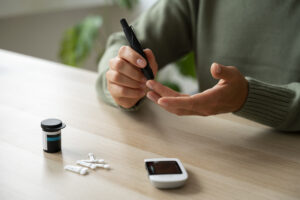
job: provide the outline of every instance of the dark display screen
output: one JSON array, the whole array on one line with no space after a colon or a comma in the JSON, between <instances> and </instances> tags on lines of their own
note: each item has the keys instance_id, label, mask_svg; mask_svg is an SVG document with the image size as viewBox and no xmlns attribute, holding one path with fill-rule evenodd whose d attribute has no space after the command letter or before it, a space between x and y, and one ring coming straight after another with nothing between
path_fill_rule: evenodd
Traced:
<instances>
[{"instance_id":1,"label":"dark display screen","mask_svg":"<svg viewBox=\"0 0 300 200\"><path fill-rule=\"evenodd\" d=\"M182 174L182 172L177 162L175 161L158 161L154 162L146 162L146 167L148 171L149 175L169 174Z\"/></svg>"}]
</instances>

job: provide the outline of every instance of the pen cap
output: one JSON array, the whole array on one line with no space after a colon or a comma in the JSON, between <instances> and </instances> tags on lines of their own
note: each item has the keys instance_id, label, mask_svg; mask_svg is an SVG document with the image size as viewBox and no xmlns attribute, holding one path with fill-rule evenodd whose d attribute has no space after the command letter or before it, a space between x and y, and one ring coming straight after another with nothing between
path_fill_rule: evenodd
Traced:
<instances>
[{"instance_id":1,"label":"pen cap","mask_svg":"<svg viewBox=\"0 0 300 200\"><path fill-rule=\"evenodd\" d=\"M125 18L122 18L120 21L121 24L123 28L129 27L129 26Z\"/></svg>"},{"instance_id":2,"label":"pen cap","mask_svg":"<svg viewBox=\"0 0 300 200\"><path fill-rule=\"evenodd\" d=\"M154 75L151 68L150 68L146 55L143 50L142 46L141 45L136 37L135 33L134 32L130 26L128 24L126 20L124 18L120 20L120 22L122 26L123 30L127 40L129 43L130 47L140 54L140 55L144 57L147 62L147 64L145 68L141 69L141 70L145 76L148 80L153 79L154 79Z\"/></svg>"},{"instance_id":3,"label":"pen cap","mask_svg":"<svg viewBox=\"0 0 300 200\"><path fill-rule=\"evenodd\" d=\"M143 49L136 37L136 36L132 29L128 24L126 20L124 18L120 20L120 22L122 26L124 33L129 43L130 47L140 54L141 55L146 59L147 59L145 53L144 55Z\"/></svg>"}]
</instances>

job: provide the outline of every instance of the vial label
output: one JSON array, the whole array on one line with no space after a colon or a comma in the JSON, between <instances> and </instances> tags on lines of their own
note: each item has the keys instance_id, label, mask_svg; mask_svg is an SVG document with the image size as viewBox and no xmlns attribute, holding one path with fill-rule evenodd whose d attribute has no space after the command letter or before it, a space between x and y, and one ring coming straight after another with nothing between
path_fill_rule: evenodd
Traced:
<instances>
[{"instance_id":1,"label":"vial label","mask_svg":"<svg viewBox=\"0 0 300 200\"><path fill-rule=\"evenodd\" d=\"M43 132L43 148L46 152L48 150L47 145L47 133L45 132Z\"/></svg>"},{"instance_id":2,"label":"vial label","mask_svg":"<svg viewBox=\"0 0 300 200\"><path fill-rule=\"evenodd\" d=\"M43 147L44 151L51 153L58 152L61 150L61 136L60 131L56 132L43 132Z\"/></svg>"}]
</instances>

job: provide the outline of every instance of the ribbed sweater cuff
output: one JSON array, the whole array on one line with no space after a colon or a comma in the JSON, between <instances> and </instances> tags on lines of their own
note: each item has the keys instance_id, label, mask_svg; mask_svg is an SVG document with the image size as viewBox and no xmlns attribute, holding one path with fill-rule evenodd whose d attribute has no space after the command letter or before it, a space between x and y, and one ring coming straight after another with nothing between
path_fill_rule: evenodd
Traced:
<instances>
[{"instance_id":1,"label":"ribbed sweater cuff","mask_svg":"<svg viewBox=\"0 0 300 200\"><path fill-rule=\"evenodd\" d=\"M245 77L248 80L249 86L248 96L246 101L242 108L238 111L233 114L264 124L273 127L278 127L286 119L290 105L294 95L293 91L289 89L285 88L281 86L269 84L259 81L249 77Z\"/></svg>"}]
</instances>

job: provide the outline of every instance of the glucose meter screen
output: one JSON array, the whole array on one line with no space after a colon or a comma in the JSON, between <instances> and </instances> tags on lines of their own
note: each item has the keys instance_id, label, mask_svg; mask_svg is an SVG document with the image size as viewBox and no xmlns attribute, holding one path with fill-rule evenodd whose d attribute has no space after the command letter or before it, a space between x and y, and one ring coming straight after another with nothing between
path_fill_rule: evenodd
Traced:
<instances>
[{"instance_id":1,"label":"glucose meter screen","mask_svg":"<svg viewBox=\"0 0 300 200\"><path fill-rule=\"evenodd\" d=\"M154 162L146 162L146 167L148 171L149 175L167 174L182 174L182 172L177 162L175 161L158 161Z\"/></svg>"}]
</instances>

